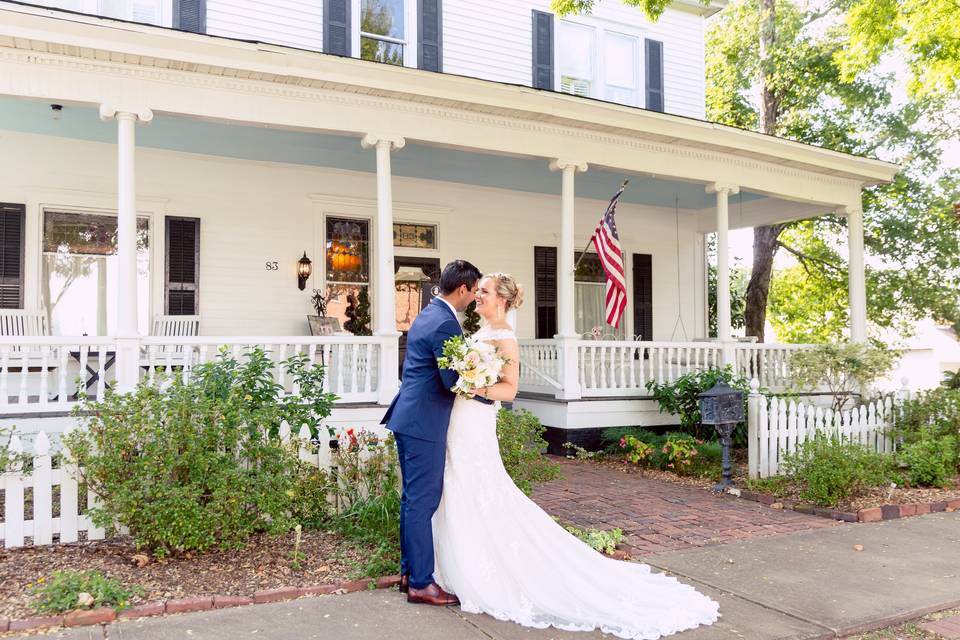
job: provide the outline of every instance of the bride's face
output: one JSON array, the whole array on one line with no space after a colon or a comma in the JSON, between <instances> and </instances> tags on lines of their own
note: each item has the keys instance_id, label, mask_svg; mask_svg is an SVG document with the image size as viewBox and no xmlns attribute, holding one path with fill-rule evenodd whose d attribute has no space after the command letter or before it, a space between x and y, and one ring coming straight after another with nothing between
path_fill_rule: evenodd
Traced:
<instances>
[{"instance_id":1,"label":"bride's face","mask_svg":"<svg viewBox=\"0 0 960 640\"><path fill-rule=\"evenodd\" d=\"M476 310L480 315L486 319L501 317L505 314L505 301L496 294L496 282L494 278L486 277L480 281L477 289L476 298L477 303Z\"/></svg>"}]
</instances>

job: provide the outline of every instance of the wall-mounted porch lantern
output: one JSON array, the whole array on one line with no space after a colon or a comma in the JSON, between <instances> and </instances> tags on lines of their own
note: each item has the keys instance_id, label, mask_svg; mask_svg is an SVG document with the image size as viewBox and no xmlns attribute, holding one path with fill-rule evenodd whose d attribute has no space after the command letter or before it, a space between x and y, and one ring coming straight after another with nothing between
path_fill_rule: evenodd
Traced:
<instances>
[{"instance_id":1,"label":"wall-mounted porch lantern","mask_svg":"<svg viewBox=\"0 0 960 640\"><path fill-rule=\"evenodd\" d=\"M721 437L722 451L722 481L715 486L715 491L723 491L733 485L730 452L732 431L738 423L742 422L744 418L744 394L740 391L731 388L721 379L709 390L699 395L699 400L701 416L701 425L712 425Z\"/></svg>"},{"instance_id":2,"label":"wall-mounted porch lantern","mask_svg":"<svg viewBox=\"0 0 960 640\"><path fill-rule=\"evenodd\" d=\"M298 286L301 291L305 289L306 283L312 272L312 263L304 251L303 257L298 262L297 275L298 273Z\"/></svg>"}]
</instances>

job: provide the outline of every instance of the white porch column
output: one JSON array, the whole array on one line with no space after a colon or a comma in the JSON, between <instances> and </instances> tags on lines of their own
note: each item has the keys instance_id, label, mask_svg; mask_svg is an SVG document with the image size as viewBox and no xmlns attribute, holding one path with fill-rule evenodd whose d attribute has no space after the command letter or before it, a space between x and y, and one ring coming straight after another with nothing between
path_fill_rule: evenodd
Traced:
<instances>
[{"instance_id":1,"label":"white porch column","mask_svg":"<svg viewBox=\"0 0 960 640\"><path fill-rule=\"evenodd\" d=\"M716 194L717 269L717 315L718 339L723 345L723 365L733 364L734 355L732 349L731 312L729 269L729 246L728 233L729 229L728 212L728 201L729 195L739 193L739 187L734 185L722 183L714 183L706 186L706 192Z\"/></svg>"},{"instance_id":2,"label":"white porch column","mask_svg":"<svg viewBox=\"0 0 960 640\"><path fill-rule=\"evenodd\" d=\"M553 159L549 164L550 171L562 171L560 235L557 264L557 302L558 332L555 338L560 342L561 376L562 389L557 392L557 398L572 399L581 397L578 369L578 336L575 325L575 289L574 280L575 230L575 173L587 171L587 162L564 159Z\"/></svg>"},{"instance_id":3,"label":"white porch column","mask_svg":"<svg viewBox=\"0 0 960 640\"><path fill-rule=\"evenodd\" d=\"M148 108L124 109L105 104L100 106L100 116L102 120L116 119L118 127L117 151L118 155L117 220L118 286L116 328L117 351L116 356L116 379L118 392L128 392L134 389L138 381L140 349L140 336L138 327L137 262L137 225L135 178L135 126L137 122L148 123L153 119L153 112Z\"/></svg>"},{"instance_id":4,"label":"white porch column","mask_svg":"<svg viewBox=\"0 0 960 640\"><path fill-rule=\"evenodd\" d=\"M867 322L863 227L863 213L861 209L856 207L845 207L844 211L846 215L848 224L848 289L850 312L850 338L852 342L865 342L867 338Z\"/></svg>"},{"instance_id":5,"label":"white porch column","mask_svg":"<svg viewBox=\"0 0 960 640\"><path fill-rule=\"evenodd\" d=\"M400 334L396 329L394 275L392 177L390 155L391 150L404 148L405 140L402 136L368 133L360 140L363 149L376 148L377 210L374 254L375 295L373 325L374 334L383 338L380 349L379 404L388 404L397 392L399 384L397 373L399 368L398 353L398 341Z\"/></svg>"}]
</instances>

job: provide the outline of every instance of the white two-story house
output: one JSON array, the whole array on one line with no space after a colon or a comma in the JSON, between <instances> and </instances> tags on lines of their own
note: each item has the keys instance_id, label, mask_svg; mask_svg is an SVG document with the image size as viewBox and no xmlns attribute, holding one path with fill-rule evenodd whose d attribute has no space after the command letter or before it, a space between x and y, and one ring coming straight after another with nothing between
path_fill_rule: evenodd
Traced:
<instances>
[{"instance_id":1,"label":"white two-story house","mask_svg":"<svg viewBox=\"0 0 960 640\"><path fill-rule=\"evenodd\" d=\"M704 21L723 4L677 0L656 23L615 0L600 1L593 16L553 16L547 0L67 0L33 3L0 1L0 420L31 428L62 428L80 390L99 397L109 385L124 391L170 367L187 370L225 346L237 353L262 344L279 360L301 351L327 367L327 383L342 399L333 420L336 424L375 425L398 386L405 331L430 296L442 264L465 257L486 271L509 271L527 286L527 301L515 318L522 349L522 393L516 405L531 409L550 427L551 444L582 440L603 426L660 422L644 384L698 368L729 364L773 387L788 377L791 347L737 343L730 333L726 241L728 229L838 212L849 217L851 338L866 338L861 188L892 179L894 165L704 122ZM630 180L616 214L627 272L629 305L620 327L604 326L603 274L591 252L573 269L609 200L624 179ZM719 244L719 337L707 340L705 234L717 232ZM329 321L307 322L314 290L327 297ZM362 308L370 300L365 332Z\"/></svg>"}]
</instances>

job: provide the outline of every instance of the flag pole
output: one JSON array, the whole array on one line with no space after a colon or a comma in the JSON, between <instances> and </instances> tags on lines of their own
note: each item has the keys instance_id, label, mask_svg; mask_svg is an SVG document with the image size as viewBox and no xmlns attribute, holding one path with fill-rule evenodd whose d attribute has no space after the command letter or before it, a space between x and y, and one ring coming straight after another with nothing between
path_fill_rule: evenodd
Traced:
<instances>
[{"instance_id":1,"label":"flag pole","mask_svg":"<svg viewBox=\"0 0 960 640\"><path fill-rule=\"evenodd\" d=\"M576 262L573 268L573 273L575 273L580 263L585 256L593 240L593 235L591 235L582 251L580 258ZM629 179L624 179L618 190L611 199L611 202L622 194L629 182Z\"/></svg>"}]
</instances>

